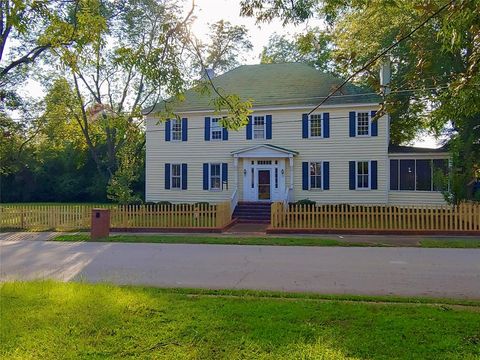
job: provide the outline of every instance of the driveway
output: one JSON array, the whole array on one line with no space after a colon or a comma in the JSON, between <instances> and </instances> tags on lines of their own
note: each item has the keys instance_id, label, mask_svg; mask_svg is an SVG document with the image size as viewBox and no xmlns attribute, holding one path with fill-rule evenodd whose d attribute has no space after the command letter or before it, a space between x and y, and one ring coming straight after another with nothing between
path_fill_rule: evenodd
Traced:
<instances>
[{"instance_id":1,"label":"driveway","mask_svg":"<svg viewBox=\"0 0 480 360\"><path fill-rule=\"evenodd\" d=\"M110 282L118 284L136 284L171 287L251 289L312 292L330 294L357 294L473 298L480 299L480 249L368 248L250 246L222 245L140 244L110 243L63 243L43 241L29 241L5 240L0 242L0 280L56 279L66 281Z\"/></svg>"}]
</instances>

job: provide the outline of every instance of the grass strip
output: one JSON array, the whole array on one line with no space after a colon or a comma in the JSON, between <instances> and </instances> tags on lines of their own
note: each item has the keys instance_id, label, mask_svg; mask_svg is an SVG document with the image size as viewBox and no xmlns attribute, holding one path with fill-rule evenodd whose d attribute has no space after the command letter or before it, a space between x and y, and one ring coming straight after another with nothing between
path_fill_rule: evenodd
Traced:
<instances>
[{"instance_id":1,"label":"grass strip","mask_svg":"<svg viewBox=\"0 0 480 360\"><path fill-rule=\"evenodd\" d=\"M13 282L0 285L0 358L16 359L35 358L122 358L149 359L154 358L179 359L391 359L393 353L395 358L428 359L477 359L480 354L478 326L480 322L480 312L455 307L419 303L415 307L401 304L377 302L341 301L340 297L318 301L302 297L290 298L270 296L261 297L253 292L239 292L236 297L225 296L232 291L215 291L216 297L204 291L167 289L127 286L122 287L104 284L44 282Z\"/></svg>"},{"instance_id":2,"label":"grass strip","mask_svg":"<svg viewBox=\"0 0 480 360\"><path fill-rule=\"evenodd\" d=\"M300 238L274 237L222 237L200 236L191 235L187 236L155 235L113 235L108 238L99 240L103 242L143 243L198 244L213 244L236 245L265 245L288 246L332 246L353 247L386 246L379 244L361 243L357 242L353 243L329 238L320 238L304 237ZM81 241L93 241L88 234L62 234L51 239L54 241L72 242Z\"/></svg>"}]
</instances>

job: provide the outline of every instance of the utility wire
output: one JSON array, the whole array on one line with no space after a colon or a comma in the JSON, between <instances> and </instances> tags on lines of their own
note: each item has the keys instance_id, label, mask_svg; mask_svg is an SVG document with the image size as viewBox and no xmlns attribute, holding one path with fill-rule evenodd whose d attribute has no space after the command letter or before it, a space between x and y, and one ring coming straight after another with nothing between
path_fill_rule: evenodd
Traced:
<instances>
[{"instance_id":1,"label":"utility wire","mask_svg":"<svg viewBox=\"0 0 480 360\"><path fill-rule=\"evenodd\" d=\"M364 65L358 70L356 71L346 79L343 82L340 86L333 91L314 108L308 113L309 115L313 113L339 90L349 82L360 73L367 69L380 58L390 51L392 49L397 46L403 41L407 39L413 35L417 31L433 18L455 2L455 0L451 0L429 16L417 26L407 34L402 37L384 50L378 54Z\"/></svg>"}]
</instances>

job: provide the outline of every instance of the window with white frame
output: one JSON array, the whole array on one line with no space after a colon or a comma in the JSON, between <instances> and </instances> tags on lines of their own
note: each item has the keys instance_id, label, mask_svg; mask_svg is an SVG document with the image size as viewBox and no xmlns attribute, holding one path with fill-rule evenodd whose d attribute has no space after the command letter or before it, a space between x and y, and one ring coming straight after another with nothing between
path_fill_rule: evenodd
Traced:
<instances>
[{"instance_id":1,"label":"window with white frame","mask_svg":"<svg viewBox=\"0 0 480 360\"><path fill-rule=\"evenodd\" d=\"M310 188L313 189L322 189L322 163L320 162L310 162Z\"/></svg>"},{"instance_id":2,"label":"window with white frame","mask_svg":"<svg viewBox=\"0 0 480 360\"><path fill-rule=\"evenodd\" d=\"M264 139L265 137L265 117L263 116L254 116L253 121L253 138L256 139Z\"/></svg>"},{"instance_id":3,"label":"window with white frame","mask_svg":"<svg viewBox=\"0 0 480 360\"><path fill-rule=\"evenodd\" d=\"M221 164L210 164L210 190L220 190L221 188Z\"/></svg>"},{"instance_id":4,"label":"window with white frame","mask_svg":"<svg viewBox=\"0 0 480 360\"><path fill-rule=\"evenodd\" d=\"M175 120L171 120L171 128L172 140L182 141L182 121L179 119L173 119Z\"/></svg>"},{"instance_id":5,"label":"window with white frame","mask_svg":"<svg viewBox=\"0 0 480 360\"><path fill-rule=\"evenodd\" d=\"M174 189L181 189L181 164L172 164L171 167L171 188Z\"/></svg>"},{"instance_id":6,"label":"window with white frame","mask_svg":"<svg viewBox=\"0 0 480 360\"><path fill-rule=\"evenodd\" d=\"M358 161L356 164L356 173L357 185L357 189L368 189L369 187L369 162L367 161Z\"/></svg>"},{"instance_id":7,"label":"window with white frame","mask_svg":"<svg viewBox=\"0 0 480 360\"><path fill-rule=\"evenodd\" d=\"M210 126L211 132L211 139L214 140L221 140L222 138L222 128L220 124L220 122L221 118L211 118L211 128Z\"/></svg>"},{"instance_id":8,"label":"window with white frame","mask_svg":"<svg viewBox=\"0 0 480 360\"><path fill-rule=\"evenodd\" d=\"M310 137L321 137L322 135L322 119L321 114L311 114L310 117Z\"/></svg>"},{"instance_id":9,"label":"window with white frame","mask_svg":"<svg viewBox=\"0 0 480 360\"><path fill-rule=\"evenodd\" d=\"M358 112L357 115L357 126L356 128L357 132L357 136L368 136L370 132L370 120L369 113L367 112Z\"/></svg>"}]
</instances>

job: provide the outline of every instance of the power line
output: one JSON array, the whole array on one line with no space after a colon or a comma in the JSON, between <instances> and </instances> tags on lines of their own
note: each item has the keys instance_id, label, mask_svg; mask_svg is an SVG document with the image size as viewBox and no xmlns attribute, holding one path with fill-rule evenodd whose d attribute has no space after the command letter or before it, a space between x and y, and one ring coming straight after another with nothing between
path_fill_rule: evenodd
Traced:
<instances>
[{"instance_id":1,"label":"power line","mask_svg":"<svg viewBox=\"0 0 480 360\"><path fill-rule=\"evenodd\" d=\"M367 69L380 58L390 51L392 49L397 46L403 41L410 37L417 31L421 28L428 22L437 15L455 2L455 0L448 1L448 3L441 7L431 15L429 16L410 32L402 37L384 50L378 54L346 79L344 81L341 85L332 92L324 99L314 108L308 113L309 115L313 113L339 90L349 82L356 76Z\"/></svg>"}]
</instances>

